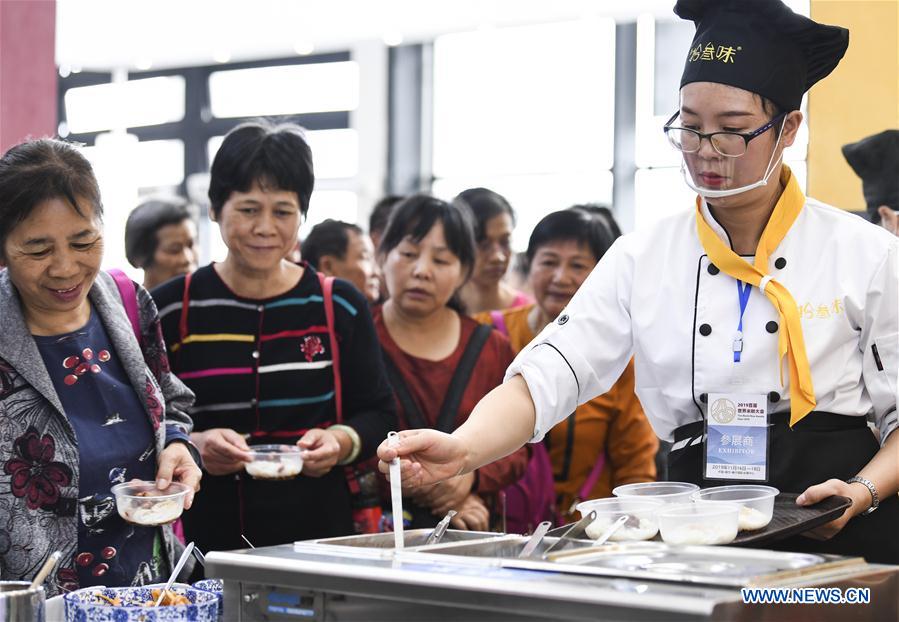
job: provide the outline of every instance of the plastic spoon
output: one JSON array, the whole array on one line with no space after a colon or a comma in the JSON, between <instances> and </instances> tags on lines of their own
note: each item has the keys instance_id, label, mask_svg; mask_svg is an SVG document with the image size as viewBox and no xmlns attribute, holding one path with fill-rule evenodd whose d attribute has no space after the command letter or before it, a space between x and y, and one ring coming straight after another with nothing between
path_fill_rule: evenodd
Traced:
<instances>
[{"instance_id":1,"label":"plastic spoon","mask_svg":"<svg viewBox=\"0 0 899 622\"><path fill-rule=\"evenodd\" d=\"M54 551L47 559L34 578L29 588L29 589L33 590L40 586L55 566L61 556L61 551Z\"/></svg>"},{"instance_id":2,"label":"plastic spoon","mask_svg":"<svg viewBox=\"0 0 899 622\"><path fill-rule=\"evenodd\" d=\"M631 518L628 514L620 517L611 525L594 541L593 546L598 546L602 545L622 526Z\"/></svg>"},{"instance_id":3,"label":"plastic spoon","mask_svg":"<svg viewBox=\"0 0 899 622\"><path fill-rule=\"evenodd\" d=\"M163 589L160 593L153 607L159 607L166 593L175 581L178 575L188 559L189 558L194 547L194 543L190 542L186 547L184 551L180 557Z\"/></svg>"},{"instance_id":4,"label":"plastic spoon","mask_svg":"<svg viewBox=\"0 0 899 622\"><path fill-rule=\"evenodd\" d=\"M393 522L395 550L400 550L404 548L403 505L402 501L401 478L400 460L398 456L390 462L389 469ZM388 433L388 447L396 447L399 442L399 437L396 431L392 431Z\"/></svg>"}]
</instances>

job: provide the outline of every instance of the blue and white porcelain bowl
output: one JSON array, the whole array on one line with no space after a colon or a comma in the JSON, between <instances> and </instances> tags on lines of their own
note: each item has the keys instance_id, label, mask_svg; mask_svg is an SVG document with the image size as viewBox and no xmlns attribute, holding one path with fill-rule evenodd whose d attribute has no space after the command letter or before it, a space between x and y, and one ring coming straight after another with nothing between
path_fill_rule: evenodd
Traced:
<instances>
[{"instance_id":1,"label":"blue and white porcelain bowl","mask_svg":"<svg viewBox=\"0 0 899 622\"><path fill-rule=\"evenodd\" d=\"M187 597L191 604L154 607L141 606L141 604L152 600L152 589L163 586L128 587L118 588L94 587L84 588L65 595L65 622L216 622L218 614L219 604L218 596L210 592L195 589L185 585L176 584L172 586L172 590ZM98 594L110 599L121 599L122 605L112 605L100 599Z\"/></svg>"},{"instance_id":2,"label":"blue and white porcelain bowl","mask_svg":"<svg viewBox=\"0 0 899 622\"><path fill-rule=\"evenodd\" d=\"M216 594L219 600L218 620L223 620L223 581L220 579L204 579L194 583L192 588Z\"/></svg>"}]
</instances>

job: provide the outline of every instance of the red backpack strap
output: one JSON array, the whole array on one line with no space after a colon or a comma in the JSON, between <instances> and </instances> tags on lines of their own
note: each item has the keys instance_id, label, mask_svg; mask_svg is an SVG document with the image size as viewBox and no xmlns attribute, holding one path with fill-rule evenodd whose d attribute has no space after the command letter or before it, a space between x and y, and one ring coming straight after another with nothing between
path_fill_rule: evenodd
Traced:
<instances>
[{"instance_id":1,"label":"red backpack strap","mask_svg":"<svg viewBox=\"0 0 899 622\"><path fill-rule=\"evenodd\" d=\"M182 298L182 304L179 322L179 342L182 342L188 336L188 327L189 295L189 291L192 275L189 271L185 276L183 293Z\"/></svg>"},{"instance_id":2,"label":"red backpack strap","mask_svg":"<svg viewBox=\"0 0 899 622\"><path fill-rule=\"evenodd\" d=\"M120 269L111 269L106 272L113 278L116 285L127 316L131 324L134 334L138 341L142 346L142 338L140 328L139 315L137 301L137 292L133 281Z\"/></svg>"},{"instance_id":3,"label":"red backpack strap","mask_svg":"<svg viewBox=\"0 0 899 622\"><path fill-rule=\"evenodd\" d=\"M503 315L499 310L490 311L490 315L494 328L502 334L507 337L509 336L508 329Z\"/></svg>"},{"instance_id":4,"label":"red backpack strap","mask_svg":"<svg viewBox=\"0 0 899 622\"><path fill-rule=\"evenodd\" d=\"M333 300L333 291L334 277L325 277L321 272L316 272L322 288L325 313L331 351L335 398L335 413L336 423L341 424L343 420L342 399L342 386L340 368L340 354L336 331L336 327ZM347 483L351 495L358 495L361 490L355 470L351 465L345 465L344 470Z\"/></svg>"},{"instance_id":5,"label":"red backpack strap","mask_svg":"<svg viewBox=\"0 0 899 622\"><path fill-rule=\"evenodd\" d=\"M336 420L338 424L343 423L342 398L339 345L337 340L333 300L333 291L334 277L325 277L322 273L317 272L323 293L323 299L331 351L334 381Z\"/></svg>"}]
</instances>

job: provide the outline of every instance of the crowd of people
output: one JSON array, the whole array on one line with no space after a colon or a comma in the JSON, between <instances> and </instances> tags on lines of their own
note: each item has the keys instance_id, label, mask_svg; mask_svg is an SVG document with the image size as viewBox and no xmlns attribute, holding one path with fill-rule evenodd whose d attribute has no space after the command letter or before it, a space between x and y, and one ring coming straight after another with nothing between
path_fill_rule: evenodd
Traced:
<instances>
[{"instance_id":1,"label":"crowd of people","mask_svg":"<svg viewBox=\"0 0 899 622\"><path fill-rule=\"evenodd\" d=\"M125 243L128 261L145 272L143 284L132 283L129 295L112 272L102 272L103 206L91 167L74 145L48 138L13 147L0 161L3 258L0 303L12 330L3 333L5 415L10 423L5 459L12 484L9 512L29 518L4 533L8 544L1 566L5 576L25 576L57 547L67 558L51 591L88 585L145 583L162 579L181 546L172 528L133 527L117 515L109 487L135 478L188 484L195 491L181 520L185 537L206 551L351 534L360 526L352 520L361 482L377 470L374 451L389 431L428 427L451 433L502 379L516 352L558 313L620 233L608 209L582 205L550 214L534 229L527 256L533 298L507 286L515 211L501 195L479 187L447 202L426 194L385 198L371 214L382 230L371 236L356 225L328 219L315 226L300 244L301 261L292 260L300 225L307 215L314 181L312 155L300 127L257 122L241 125L226 136L211 166L210 213L228 250L224 261L197 268L195 212L183 199L156 196L137 205L127 220ZM606 496L616 484L654 480L657 442L635 395L632 367L612 391L577 410L557 436L547 439L556 490L542 511L561 521L598 460L605 465L583 495ZM407 493L403 518L390 515L385 485L376 487L385 515L376 528L432 526L451 509L455 528L487 531L504 525L507 489L523 476L535 450L524 447L466 475ZM296 444L303 452L302 476L285 480L253 479L244 470L255 444ZM34 539L43 512L50 512L58 528ZM133 301L139 311L137 327L130 324L127 309Z\"/></svg>"},{"instance_id":2,"label":"crowd of people","mask_svg":"<svg viewBox=\"0 0 899 622\"><path fill-rule=\"evenodd\" d=\"M172 526L134 526L117 515L110 487L133 479L154 480L161 490L178 481L191 489L179 529L203 551L268 545L383 528L432 526L452 509L454 528L474 530L506 529L523 478L537 478L548 463L551 493L515 527L527 531L539 517L570 523L580 500L609 496L616 485L653 481L660 473L709 485L701 471L702 425L709 394L721 392L738 369L743 390L766 395L776 453L769 477L808 503L833 493L853 498L852 517L881 505L876 519L844 518L818 533L844 554L856 551L896 562L895 540L875 541L868 525L896 525L899 479L889 462L896 448L896 381L896 240L871 223L806 199L780 156L797 134L801 93L834 68L845 49L842 31L775 9L771 22L807 40L794 62L814 66L814 79L769 84L752 71L723 79L717 67L686 64L679 111L664 128L672 145L685 155L685 177L700 196L695 211L624 237L609 207L600 205L549 206L519 256L511 248L517 213L507 199L488 188L470 188L448 201L426 194L386 197L373 208L367 232L356 224L324 219L296 246L314 188L313 156L302 129L292 124L244 123L227 134L210 167L209 218L217 224L228 253L223 261L197 267L196 212L184 199L154 196L130 212L124 239L128 261L145 272L142 285L102 270L104 206L92 168L76 147L58 139L26 140L0 157L0 453L4 491L0 496L0 573L3 579L30 578L54 549L64 552L47 590L50 594L90 585L137 585L165 579L183 545ZM895 233L899 178L880 164L897 161L897 130L846 147L845 157L864 180L866 202L885 228ZM256 445L294 445L302 452L302 473L290 479L255 479L244 470ZM370 476L398 454L403 458L405 515L391 516L386 485ZM684 6L681 13L706 31L750 28L758 15L704 15ZM823 300L845 323L799 324L806 297ZM831 261L814 280L804 276L822 243L840 248ZM374 496L384 520L361 526L353 513ZM733 282L741 293L739 351L731 332ZM776 351L787 363L789 387L777 382ZM398 448L380 445L391 430L403 430ZM717 363L718 345L734 356L734 366ZM843 449L809 466L834 441ZM791 541L794 550L822 548ZM870 416L881 442L864 422Z\"/></svg>"}]
</instances>

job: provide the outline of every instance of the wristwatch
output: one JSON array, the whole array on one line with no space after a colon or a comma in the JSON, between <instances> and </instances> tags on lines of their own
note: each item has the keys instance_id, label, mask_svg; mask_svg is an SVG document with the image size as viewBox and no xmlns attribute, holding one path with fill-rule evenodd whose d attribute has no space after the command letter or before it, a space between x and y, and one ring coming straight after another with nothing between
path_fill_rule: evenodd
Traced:
<instances>
[{"instance_id":1,"label":"wristwatch","mask_svg":"<svg viewBox=\"0 0 899 622\"><path fill-rule=\"evenodd\" d=\"M877 509L879 505L879 496L876 488L870 480L857 476L856 476L846 480L846 484L859 483L865 486L869 491L872 498L872 502L869 508L860 514L861 516L869 515Z\"/></svg>"}]
</instances>

